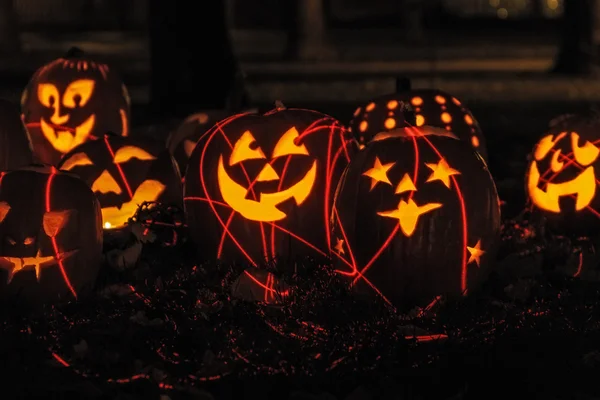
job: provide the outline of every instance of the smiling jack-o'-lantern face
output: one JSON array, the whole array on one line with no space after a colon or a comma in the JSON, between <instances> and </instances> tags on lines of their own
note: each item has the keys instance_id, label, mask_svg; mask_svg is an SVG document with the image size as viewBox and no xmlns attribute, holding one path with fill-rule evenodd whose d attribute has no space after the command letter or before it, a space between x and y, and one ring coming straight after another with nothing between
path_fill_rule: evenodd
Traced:
<instances>
[{"instance_id":1,"label":"smiling jack-o'-lantern face","mask_svg":"<svg viewBox=\"0 0 600 400\"><path fill-rule=\"evenodd\" d=\"M335 182L348 160L351 143L343 137L344 132L340 124L331 117L314 111L280 108L263 115L250 113L232 116L218 123L199 140L191 156L186 175L184 197L186 214L191 236L205 254L215 254L217 259L240 259L254 265L276 258L288 258L308 255L326 258L328 250L328 215L333 193L331 182Z\"/></svg>"},{"instance_id":2,"label":"smiling jack-o'-lantern face","mask_svg":"<svg viewBox=\"0 0 600 400\"><path fill-rule=\"evenodd\" d=\"M38 70L23 93L21 104L24 122L31 135L34 152L39 161L50 164L56 164L62 155L88 140L110 131L124 136L128 136L130 101L126 88L114 71L108 66L84 57L73 50L69 55L51 62Z\"/></svg>"},{"instance_id":3,"label":"smiling jack-o'-lantern face","mask_svg":"<svg viewBox=\"0 0 600 400\"><path fill-rule=\"evenodd\" d=\"M592 221L600 221L600 214L596 211L600 203L596 195L598 179L596 173L600 165L600 121L597 117L572 115L553 125L548 132L538 141L532 154L527 174L527 189L532 205L543 213L551 220L553 225L561 230L572 231L583 234L599 225Z\"/></svg>"},{"instance_id":4,"label":"smiling jack-o'-lantern face","mask_svg":"<svg viewBox=\"0 0 600 400\"><path fill-rule=\"evenodd\" d=\"M137 140L116 136L106 135L99 139L87 142L75 148L62 159L59 165L60 169L73 172L83 179L97 196L102 207L103 225L105 229L122 228L135 213L141 203L154 201L177 204L181 204L181 186L179 174L174 161L167 151L160 148L158 143Z\"/></svg>"},{"instance_id":5,"label":"smiling jack-o'-lantern face","mask_svg":"<svg viewBox=\"0 0 600 400\"><path fill-rule=\"evenodd\" d=\"M499 228L499 202L493 181L480 155L443 130L427 128L408 128L378 135L351 161L338 185L332 215L332 254L337 261L340 274L348 277L357 288L378 294L396 306L411 308L416 305L425 306L438 295L459 295L471 289L485 277L491 261Z\"/></svg>"},{"instance_id":6,"label":"smiling jack-o'-lantern face","mask_svg":"<svg viewBox=\"0 0 600 400\"><path fill-rule=\"evenodd\" d=\"M24 168L4 174L0 180L0 271L6 272L6 280L0 283L0 293L7 295L21 295L30 300L70 296L77 297L81 289L92 285L98 270L102 246L100 206L87 185L74 176L50 168L38 166Z\"/></svg>"},{"instance_id":7,"label":"smiling jack-o'-lantern face","mask_svg":"<svg viewBox=\"0 0 600 400\"><path fill-rule=\"evenodd\" d=\"M375 99L364 106L358 107L349 126L353 135L363 146L378 133L413 125L418 127L427 125L444 129L451 132L461 140L466 141L486 159L487 153L483 136L478 123L472 113L457 98L440 90L428 89L415 89L402 91Z\"/></svg>"}]
</instances>

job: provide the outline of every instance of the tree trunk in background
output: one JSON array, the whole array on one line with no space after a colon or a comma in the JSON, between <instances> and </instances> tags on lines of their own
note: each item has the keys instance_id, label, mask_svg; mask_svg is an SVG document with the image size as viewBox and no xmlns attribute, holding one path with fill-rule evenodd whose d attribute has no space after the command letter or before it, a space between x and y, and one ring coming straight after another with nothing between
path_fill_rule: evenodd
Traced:
<instances>
[{"instance_id":1,"label":"tree trunk in background","mask_svg":"<svg viewBox=\"0 0 600 400\"><path fill-rule=\"evenodd\" d=\"M226 12L223 0L201 0L197 6L203 8L203 12L193 12L190 8L193 3L186 0L149 0L149 28L151 75L151 108L156 118L180 118L203 109L223 109L230 105L232 97L238 98L241 103L245 98L243 85L239 68L233 50L226 21ZM231 105L234 109L242 105Z\"/></svg>"},{"instance_id":2,"label":"tree trunk in background","mask_svg":"<svg viewBox=\"0 0 600 400\"><path fill-rule=\"evenodd\" d=\"M594 16L598 1L596 0L579 0L575 1L564 1L562 29L562 39L553 70L553 72L567 74L589 74L592 70L592 66L596 53L596 47L594 44L594 23L598 18Z\"/></svg>"},{"instance_id":3,"label":"tree trunk in background","mask_svg":"<svg viewBox=\"0 0 600 400\"><path fill-rule=\"evenodd\" d=\"M297 59L307 61L327 60L335 57L335 50L328 44L324 5L323 0L285 0L286 25L288 26L288 31L286 56L291 59Z\"/></svg>"},{"instance_id":4,"label":"tree trunk in background","mask_svg":"<svg viewBox=\"0 0 600 400\"><path fill-rule=\"evenodd\" d=\"M21 46L19 31L18 20L16 13L15 13L13 0L0 0L0 53L7 54L12 54L20 52Z\"/></svg>"},{"instance_id":5,"label":"tree trunk in background","mask_svg":"<svg viewBox=\"0 0 600 400\"><path fill-rule=\"evenodd\" d=\"M410 42L419 42L423 40L425 36L424 33L423 18L425 3L421 0L403 0L402 4L401 23L405 39Z\"/></svg>"}]
</instances>

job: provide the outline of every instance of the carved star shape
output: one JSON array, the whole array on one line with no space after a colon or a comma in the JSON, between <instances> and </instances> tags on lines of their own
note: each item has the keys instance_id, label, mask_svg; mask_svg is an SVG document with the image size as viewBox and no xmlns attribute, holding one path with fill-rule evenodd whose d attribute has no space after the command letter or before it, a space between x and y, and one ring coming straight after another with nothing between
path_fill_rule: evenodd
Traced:
<instances>
[{"instance_id":1,"label":"carved star shape","mask_svg":"<svg viewBox=\"0 0 600 400\"><path fill-rule=\"evenodd\" d=\"M432 173L426 181L427 182L438 180L442 181L447 188L450 188L450 176L455 175L459 175L460 173L459 171L454 169L449 166L445 159L441 158L437 164L431 163L424 163L428 168L432 170Z\"/></svg>"},{"instance_id":2,"label":"carved star shape","mask_svg":"<svg viewBox=\"0 0 600 400\"><path fill-rule=\"evenodd\" d=\"M476 266L480 267L480 260L481 256L485 254L485 250L481 250L481 242L482 241L478 240L474 247L471 247L467 246L467 250L469 251L470 255L470 257L467 263L472 263L473 261L478 265Z\"/></svg>"},{"instance_id":3,"label":"carved star shape","mask_svg":"<svg viewBox=\"0 0 600 400\"><path fill-rule=\"evenodd\" d=\"M391 183L387 175L388 170L392 167L395 163L382 164L378 157L376 157L373 168L370 169L363 173L363 175L368 177L372 179L371 184L370 191L374 188L378 182L382 182L391 185Z\"/></svg>"},{"instance_id":4,"label":"carved star shape","mask_svg":"<svg viewBox=\"0 0 600 400\"><path fill-rule=\"evenodd\" d=\"M338 238L335 246L334 249L341 255L345 254L344 247L344 240Z\"/></svg>"},{"instance_id":5,"label":"carved star shape","mask_svg":"<svg viewBox=\"0 0 600 400\"><path fill-rule=\"evenodd\" d=\"M416 228L420 216L433 210L442 207L442 203L428 203L422 206L418 206L412 198L407 201L401 200L399 203L398 208L390 211L378 212L377 214L383 217L398 219L401 231L403 232L405 236L410 237Z\"/></svg>"}]
</instances>

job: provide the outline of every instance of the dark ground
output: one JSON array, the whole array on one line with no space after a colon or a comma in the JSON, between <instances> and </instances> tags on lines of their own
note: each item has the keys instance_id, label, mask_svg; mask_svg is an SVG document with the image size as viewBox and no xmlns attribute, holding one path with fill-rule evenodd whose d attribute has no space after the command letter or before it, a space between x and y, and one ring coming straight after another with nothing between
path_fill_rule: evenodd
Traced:
<instances>
[{"instance_id":1,"label":"dark ground","mask_svg":"<svg viewBox=\"0 0 600 400\"><path fill-rule=\"evenodd\" d=\"M307 345L296 347L298 342L255 327L263 324L254 310L241 312L239 306L219 311L213 330L195 328L197 308L186 304L196 296L209 304L200 288L207 282L201 277L183 278L166 274L159 291L129 276L146 300L100 300L93 305L61 308L60 314L75 322L56 322L56 310L31 323L33 335L5 328L0 353L6 373L0 376L6 389L1 399L37 398L128 399L240 399L263 398L305 400L430 399L434 400L501 399L524 396L531 399L555 400L570 399L592 400L600 398L597 384L600 316L598 310L600 287L593 283L551 278L504 281L484 297L458 305L450 304L423 318L416 318L408 322L424 330L418 334L447 333L448 340L407 347L391 330L369 345L370 351L350 353L356 358L336 373L324 373L311 378L272 377L264 373L247 372L239 378L224 377L213 382L200 382L185 375L197 370L174 362L156 361L149 348L157 339L147 335L148 319L169 320L194 332L193 343L183 347L176 339L192 340L181 332L162 332L198 363L212 353L197 348L200 341L210 348L223 341L222 335L235 338L239 346L255 351L252 361L261 365L262 355L281 367L288 362L300 370L315 362L305 358L316 353L339 352L339 347L354 346L348 332L330 337L322 345L316 335ZM496 180L501 199L507 202L502 211L506 219L522 211L525 160L534 143L554 116L586 108L584 103L539 103L525 104L504 102L500 104L478 103L470 105L486 136L490 169ZM295 103L286 105L313 108L335 116L346 123L356 104ZM322 300L323 304L312 306L311 312L331 312L343 314L349 306L336 304L331 300ZM74 353L72 367L65 367L45 349L47 342L60 349L64 358ZM372 328L373 321L365 321L362 333L362 346L387 325ZM144 105L135 105L132 113L134 124L143 125L148 121ZM256 329L261 340L235 336L246 329ZM103 372L100 377L82 378L82 367ZM165 300L166 287L177 293L184 291L187 295ZM132 375L149 376L128 382L114 380ZM167 260L180 263L181 254L169 253ZM365 367L378 360L383 364L374 372ZM81 337L87 337L90 350L82 351ZM232 319L230 328L221 326L222 319ZM116 351L121 361L102 354ZM175 381L162 377L166 374L183 377ZM284 355L272 355L276 349L283 349ZM174 303L181 303L183 308L172 309ZM94 353L93 359L86 358L85 352ZM289 356L293 354L293 359L272 361ZM94 341L95 336L109 341ZM307 313L306 305L298 313ZM159 263L160 257L149 255Z\"/></svg>"}]
</instances>

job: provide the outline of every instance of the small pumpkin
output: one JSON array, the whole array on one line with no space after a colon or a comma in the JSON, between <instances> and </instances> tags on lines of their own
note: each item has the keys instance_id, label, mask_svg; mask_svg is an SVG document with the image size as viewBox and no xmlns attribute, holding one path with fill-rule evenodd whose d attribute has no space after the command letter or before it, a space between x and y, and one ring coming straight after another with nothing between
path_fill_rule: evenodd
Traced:
<instances>
[{"instance_id":1,"label":"small pumpkin","mask_svg":"<svg viewBox=\"0 0 600 400\"><path fill-rule=\"evenodd\" d=\"M596 196L598 178L596 171L600 171L600 114L592 111L557 118L537 142L530 156L526 176L526 190L533 209L545 217L550 228L558 233L580 235L588 235L600 232L600 196Z\"/></svg>"},{"instance_id":2,"label":"small pumpkin","mask_svg":"<svg viewBox=\"0 0 600 400\"><path fill-rule=\"evenodd\" d=\"M248 112L232 116L218 123L199 139L189 161L184 188L184 203L189 232L203 257L246 262L254 266L273 260L288 261L301 257L327 258L329 247L329 215L332 203L334 187L354 148L354 142L346 139L342 125L332 117L313 110L286 108L281 106L264 114Z\"/></svg>"},{"instance_id":3,"label":"small pumpkin","mask_svg":"<svg viewBox=\"0 0 600 400\"><path fill-rule=\"evenodd\" d=\"M182 206L182 195L181 180L178 169L172 157L159 141L155 141L148 138L133 138L107 134L99 139L88 141L76 147L61 160L58 167L63 170L70 171L83 179L97 196L101 204L104 229L119 229L125 226L143 202L159 202L164 204Z\"/></svg>"},{"instance_id":4,"label":"small pumpkin","mask_svg":"<svg viewBox=\"0 0 600 400\"><path fill-rule=\"evenodd\" d=\"M29 165L33 162L33 158L31 142L28 134L22 121L20 111L18 105L0 98L0 171L4 171L16 169Z\"/></svg>"},{"instance_id":5,"label":"small pumpkin","mask_svg":"<svg viewBox=\"0 0 600 400\"><path fill-rule=\"evenodd\" d=\"M366 290L378 294L395 306L424 306L439 295L459 295L473 289L488 273L493 260L500 224L499 200L494 183L481 156L445 130L429 127L405 128L379 134L350 162L337 187L332 214L332 254L338 266L338 272L348 277L359 291Z\"/></svg>"},{"instance_id":6,"label":"small pumpkin","mask_svg":"<svg viewBox=\"0 0 600 400\"><path fill-rule=\"evenodd\" d=\"M173 156L177 163L180 171L184 177L189 158L198 140L205 133L217 122L233 114L225 110L210 110L192 114L183 120L171 133L168 137L166 144L169 151Z\"/></svg>"},{"instance_id":7,"label":"small pumpkin","mask_svg":"<svg viewBox=\"0 0 600 400\"><path fill-rule=\"evenodd\" d=\"M100 205L88 186L74 175L58 171L53 167L33 165L1 174L0 182L0 274L5 275L0 281L0 294L4 297L19 297L25 303L39 304L50 301L76 298L92 288L101 264L103 239L102 234Z\"/></svg>"},{"instance_id":8,"label":"small pumpkin","mask_svg":"<svg viewBox=\"0 0 600 400\"><path fill-rule=\"evenodd\" d=\"M89 139L99 137L109 131L126 137L129 131L130 101L128 92L120 77L110 66L88 57L79 49L73 48L66 55L47 64L36 71L22 94L21 109L26 126L31 136L34 154L39 162L56 165L62 156Z\"/></svg>"},{"instance_id":9,"label":"small pumpkin","mask_svg":"<svg viewBox=\"0 0 600 400\"><path fill-rule=\"evenodd\" d=\"M414 125L418 127L426 125L441 128L451 132L461 140L468 142L475 149L487 160L487 152L483 135L479 124L472 113L462 102L452 95L437 89L411 89L409 80L398 80L396 92L376 98L361 106L355 110L349 126L351 132L361 145L365 145L378 133Z\"/></svg>"}]
</instances>

